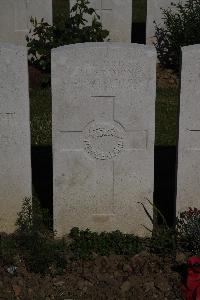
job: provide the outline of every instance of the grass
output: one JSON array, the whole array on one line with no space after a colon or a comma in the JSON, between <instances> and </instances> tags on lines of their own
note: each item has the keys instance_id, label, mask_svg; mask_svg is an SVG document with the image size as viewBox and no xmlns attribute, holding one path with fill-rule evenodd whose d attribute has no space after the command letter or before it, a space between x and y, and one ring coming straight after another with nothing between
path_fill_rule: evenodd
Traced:
<instances>
[{"instance_id":1,"label":"grass","mask_svg":"<svg viewBox=\"0 0 200 300\"><path fill-rule=\"evenodd\" d=\"M38 90L31 90L30 93L30 107L31 129L31 140L33 145L51 145L52 141L51 134L52 123L51 118L52 115L51 110L51 93L50 89L46 89L40 90L36 89Z\"/></svg>"},{"instance_id":2,"label":"grass","mask_svg":"<svg viewBox=\"0 0 200 300\"><path fill-rule=\"evenodd\" d=\"M147 1L149 0L133 0L133 22L136 23L144 23L146 20L146 11Z\"/></svg>"},{"instance_id":3,"label":"grass","mask_svg":"<svg viewBox=\"0 0 200 300\"><path fill-rule=\"evenodd\" d=\"M178 89L172 88L158 88L157 90L156 109L156 137L155 144L158 145L170 146L171 145L176 145L177 132L178 112L179 93Z\"/></svg>"},{"instance_id":4,"label":"grass","mask_svg":"<svg viewBox=\"0 0 200 300\"><path fill-rule=\"evenodd\" d=\"M156 111L156 145L160 145L167 146L176 145L177 125L178 103L179 94L177 89L167 88L157 88ZM32 143L34 145L51 145L51 91L47 89L43 90L31 90L30 96L31 102L31 121Z\"/></svg>"}]
</instances>

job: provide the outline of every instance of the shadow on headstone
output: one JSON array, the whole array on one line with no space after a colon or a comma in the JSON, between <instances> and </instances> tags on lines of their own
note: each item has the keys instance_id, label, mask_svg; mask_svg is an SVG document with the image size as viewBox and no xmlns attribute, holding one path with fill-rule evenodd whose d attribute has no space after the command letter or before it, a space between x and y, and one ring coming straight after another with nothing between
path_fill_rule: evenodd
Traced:
<instances>
[{"instance_id":1,"label":"shadow on headstone","mask_svg":"<svg viewBox=\"0 0 200 300\"><path fill-rule=\"evenodd\" d=\"M170 226L174 224L175 218L175 195L176 173L176 147L174 146L164 147L166 146L155 146L155 166L154 177L154 203L164 216L167 222ZM51 216L53 215L53 177L52 154L52 146L32 146L32 177L34 192L38 198L40 202L42 207L49 209ZM159 219L158 222L162 222Z\"/></svg>"},{"instance_id":2,"label":"shadow on headstone","mask_svg":"<svg viewBox=\"0 0 200 300\"><path fill-rule=\"evenodd\" d=\"M33 193L39 200L42 207L48 209L51 217L53 214L53 177L52 154L52 147L50 146L32 146L31 152L32 166L32 175Z\"/></svg>"},{"instance_id":3,"label":"shadow on headstone","mask_svg":"<svg viewBox=\"0 0 200 300\"><path fill-rule=\"evenodd\" d=\"M165 218L169 226L174 225L176 213L175 197L176 175L176 147L174 146L164 147L166 146L155 146L155 158L154 181L154 205L158 208ZM161 223L161 219L158 219L158 224Z\"/></svg>"},{"instance_id":4,"label":"shadow on headstone","mask_svg":"<svg viewBox=\"0 0 200 300\"><path fill-rule=\"evenodd\" d=\"M146 23L132 23L132 43L145 44L146 44Z\"/></svg>"}]
</instances>

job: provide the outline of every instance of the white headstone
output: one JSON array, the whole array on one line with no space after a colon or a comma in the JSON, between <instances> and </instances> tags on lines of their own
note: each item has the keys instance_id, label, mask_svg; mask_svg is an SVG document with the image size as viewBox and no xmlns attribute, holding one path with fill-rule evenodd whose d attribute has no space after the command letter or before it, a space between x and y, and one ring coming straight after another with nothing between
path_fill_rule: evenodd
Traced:
<instances>
[{"instance_id":1,"label":"white headstone","mask_svg":"<svg viewBox=\"0 0 200 300\"><path fill-rule=\"evenodd\" d=\"M28 33L31 27L30 18L35 17L40 21L42 18L50 24L52 24L52 0L0 0L0 42L13 43L19 45L26 45L25 37Z\"/></svg>"},{"instance_id":2,"label":"white headstone","mask_svg":"<svg viewBox=\"0 0 200 300\"><path fill-rule=\"evenodd\" d=\"M172 2L176 4L177 4L181 1L177 0L147 0L147 11L146 30L146 43L148 44L152 44L155 40L155 27L154 20L160 26L164 25L163 24L163 16L161 8L166 9L170 8L173 10L176 8L171 5ZM184 4L187 0L182 0L181 2Z\"/></svg>"},{"instance_id":3,"label":"white headstone","mask_svg":"<svg viewBox=\"0 0 200 300\"><path fill-rule=\"evenodd\" d=\"M30 147L30 133L29 110L28 79L27 52L26 48L21 46L14 46L0 43L0 208L0 231L9 233L14 231L17 214L21 209L22 203L25 197L31 197L31 170Z\"/></svg>"},{"instance_id":4,"label":"white headstone","mask_svg":"<svg viewBox=\"0 0 200 300\"><path fill-rule=\"evenodd\" d=\"M132 17L132 0L90 0L90 7L94 8L99 16L102 23L104 29L106 29L110 32L109 37L110 41L117 42L131 42ZM70 6L72 7L76 2L76 0L70 0ZM88 16L89 24L91 21L90 15Z\"/></svg>"},{"instance_id":5,"label":"white headstone","mask_svg":"<svg viewBox=\"0 0 200 300\"><path fill-rule=\"evenodd\" d=\"M200 193L200 107L199 103L200 99L200 45L193 45L193 46L182 47L182 64L181 85L180 108L179 133L178 160L177 196L177 212L183 211L191 207L195 207L199 209L200 205L200 201L199 197Z\"/></svg>"},{"instance_id":6,"label":"white headstone","mask_svg":"<svg viewBox=\"0 0 200 300\"><path fill-rule=\"evenodd\" d=\"M118 229L122 231L142 235L147 234L143 226L152 227L142 207L138 202L144 202L151 214L152 208L146 199L152 201L154 176L154 137L156 81L156 54L154 49L143 45L116 43L87 43L66 46L54 49L52 53L52 85L53 107L53 151L54 173L54 228L60 236L66 233L73 227L88 228L98 231L110 231Z\"/></svg>"}]
</instances>

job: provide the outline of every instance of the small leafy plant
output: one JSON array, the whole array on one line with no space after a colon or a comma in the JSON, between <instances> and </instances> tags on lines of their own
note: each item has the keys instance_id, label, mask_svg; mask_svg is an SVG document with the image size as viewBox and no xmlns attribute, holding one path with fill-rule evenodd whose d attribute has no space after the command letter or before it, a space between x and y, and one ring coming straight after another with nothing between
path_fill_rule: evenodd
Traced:
<instances>
[{"instance_id":1,"label":"small leafy plant","mask_svg":"<svg viewBox=\"0 0 200 300\"><path fill-rule=\"evenodd\" d=\"M26 234L30 234L34 232L46 232L50 226L51 220L47 209L41 208L39 201L35 198L31 199L29 198L25 198L22 204L22 208L20 212L18 213L18 217L16 222L17 230L18 233L26 235Z\"/></svg>"},{"instance_id":2,"label":"small leafy plant","mask_svg":"<svg viewBox=\"0 0 200 300\"><path fill-rule=\"evenodd\" d=\"M191 251L194 255L200 255L200 211L196 208L192 208L190 207L187 211L181 212L180 215L177 219L177 232L180 246L185 250Z\"/></svg>"},{"instance_id":3,"label":"small leafy plant","mask_svg":"<svg viewBox=\"0 0 200 300\"><path fill-rule=\"evenodd\" d=\"M77 228L73 228L70 233L70 237L72 240L70 244L70 249L72 253L72 259L91 259L93 256L93 254L107 256L111 254L122 255L132 255L136 254L142 250L142 246L141 242L139 238L132 234L124 234L119 231L110 232L104 232L100 233L92 232L88 229L83 231Z\"/></svg>"},{"instance_id":4,"label":"small leafy plant","mask_svg":"<svg viewBox=\"0 0 200 300\"><path fill-rule=\"evenodd\" d=\"M61 18L60 22L55 25L50 25L42 19L41 19L40 23L37 19L31 18L31 22L34 30L30 30L30 34L26 37L28 50L30 57L29 63L44 72L50 73L51 65L51 49L61 46L69 44L89 42L103 42L108 36L109 32L103 28L101 23L99 20L100 18L93 8L88 7L90 2L87 0L78 0L72 8L71 7L70 17L65 19ZM92 21L91 25L86 21L88 14Z\"/></svg>"},{"instance_id":5,"label":"small leafy plant","mask_svg":"<svg viewBox=\"0 0 200 300\"><path fill-rule=\"evenodd\" d=\"M158 55L159 60L162 67L171 68L178 72L181 58L181 47L200 43L200 0L187 0L185 4L180 1L178 4L171 2L171 7L167 9L161 9L163 14L164 26L159 26L161 25L155 23L155 34L156 40L155 45ZM176 9L171 9L174 7Z\"/></svg>"},{"instance_id":6,"label":"small leafy plant","mask_svg":"<svg viewBox=\"0 0 200 300\"><path fill-rule=\"evenodd\" d=\"M18 218L16 222L17 227L16 236L16 240L17 246L20 250L29 270L38 273L45 273L50 266L54 265L59 268L64 266L66 262L64 258L64 253L65 245L64 240L59 240L57 241L53 239L53 234L48 228L50 221L47 211L41 208L37 199L30 200L26 198L23 203L21 212L18 214Z\"/></svg>"}]
</instances>

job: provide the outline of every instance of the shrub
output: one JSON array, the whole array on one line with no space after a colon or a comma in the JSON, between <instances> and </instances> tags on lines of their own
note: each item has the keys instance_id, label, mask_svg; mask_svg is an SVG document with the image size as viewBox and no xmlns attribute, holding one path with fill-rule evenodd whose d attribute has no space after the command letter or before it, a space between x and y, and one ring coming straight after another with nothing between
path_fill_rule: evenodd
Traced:
<instances>
[{"instance_id":1,"label":"shrub","mask_svg":"<svg viewBox=\"0 0 200 300\"><path fill-rule=\"evenodd\" d=\"M180 63L181 46L185 46L200 43L200 0L189 0L184 4L180 3L174 4L172 0L171 8L166 9L162 9L164 23L163 27L155 23L155 34L156 40L155 45L158 55L159 60L162 67L172 68L176 71L178 71ZM173 11L173 5L176 8Z\"/></svg>"},{"instance_id":2,"label":"shrub","mask_svg":"<svg viewBox=\"0 0 200 300\"><path fill-rule=\"evenodd\" d=\"M39 22L35 19L31 18L31 22L33 26L33 30L30 30L30 35L26 37L27 45L29 48L28 52L30 56L29 64L36 66L39 69L45 72L49 73L51 66L51 49L64 45L77 43L92 42L103 42L109 33L108 31L103 29L102 25L99 21L100 18L93 8L89 8L87 4L91 3L87 0L77 0L77 3L72 7L69 18L62 18L58 24L52 26L47 23L43 19ZM91 15L92 22L91 25L87 25L86 15Z\"/></svg>"},{"instance_id":3,"label":"shrub","mask_svg":"<svg viewBox=\"0 0 200 300\"><path fill-rule=\"evenodd\" d=\"M72 259L88 259L92 258L94 253L100 255L106 256L111 254L122 255L132 255L136 254L142 250L142 246L141 242L139 238L132 234L124 234L119 231L109 232L104 232L100 233L92 232L88 229L84 231L80 230L77 228L73 228L70 233L70 236L72 240L70 244L70 249L72 253Z\"/></svg>"},{"instance_id":4,"label":"shrub","mask_svg":"<svg viewBox=\"0 0 200 300\"><path fill-rule=\"evenodd\" d=\"M192 253L196 255L200 255L200 211L196 208L189 208L188 210L181 213L180 212L180 216L177 219L177 232L178 236L179 244L183 250L187 250L192 252Z\"/></svg>"}]
</instances>

